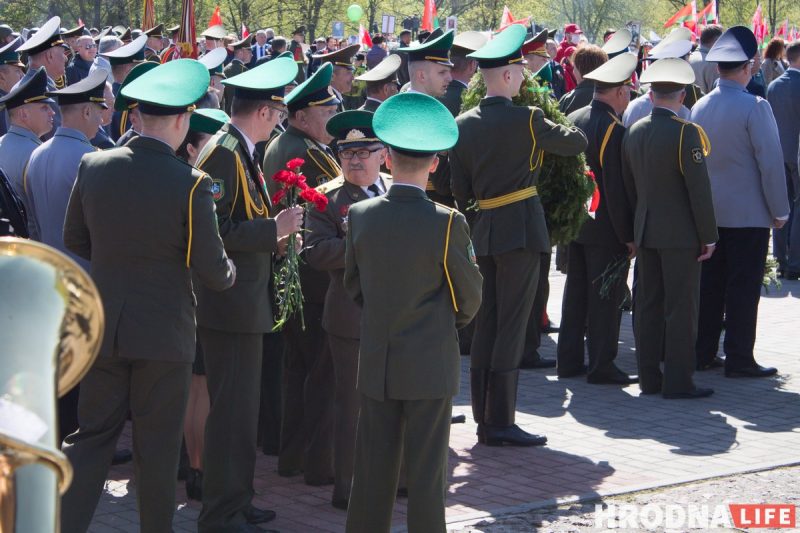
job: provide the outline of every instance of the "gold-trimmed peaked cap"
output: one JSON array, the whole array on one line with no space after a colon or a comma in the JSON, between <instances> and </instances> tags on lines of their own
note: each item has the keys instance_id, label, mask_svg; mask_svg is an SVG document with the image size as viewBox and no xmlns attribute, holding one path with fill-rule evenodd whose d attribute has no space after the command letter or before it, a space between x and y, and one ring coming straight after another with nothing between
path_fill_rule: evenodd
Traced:
<instances>
[{"instance_id":1,"label":"gold-trimmed peaked cap","mask_svg":"<svg viewBox=\"0 0 800 533\"><path fill-rule=\"evenodd\" d=\"M60 90L48 92L45 95L55 98L59 106L90 102L100 104L104 109L108 109L104 93L107 77L107 73L101 69L97 69L91 73L85 78Z\"/></svg>"},{"instance_id":2,"label":"gold-trimmed peaked cap","mask_svg":"<svg viewBox=\"0 0 800 533\"><path fill-rule=\"evenodd\" d=\"M337 114L328 120L326 127L327 132L335 138L339 147L358 147L376 143L383 143L377 137L373 129L373 113L368 111L360 110L349 110Z\"/></svg>"},{"instance_id":3,"label":"gold-trimmed peaked cap","mask_svg":"<svg viewBox=\"0 0 800 533\"><path fill-rule=\"evenodd\" d=\"M321 62L321 64L328 63L354 71L355 69L352 63L352 59L359 50L361 46L358 44L354 44L326 54L313 55L312 58Z\"/></svg>"},{"instance_id":4,"label":"gold-trimmed peaked cap","mask_svg":"<svg viewBox=\"0 0 800 533\"><path fill-rule=\"evenodd\" d=\"M0 48L0 64L11 65L17 66L24 69L25 65L21 62L18 48L22 43L21 37L19 37Z\"/></svg>"},{"instance_id":5,"label":"gold-trimmed peaked cap","mask_svg":"<svg viewBox=\"0 0 800 533\"><path fill-rule=\"evenodd\" d=\"M338 105L340 101L330 87L330 83L333 71L333 66L330 62L321 66L312 76L293 89L285 98L285 102L291 112L299 110L307 107L322 106L333 106ZM267 65L279 60L275 59L267 63Z\"/></svg>"},{"instance_id":6,"label":"gold-trimmed peaked cap","mask_svg":"<svg viewBox=\"0 0 800 533\"><path fill-rule=\"evenodd\" d=\"M437 28L421 43L416 43L410 46L398 48L395 50L400 53L407 53L410 61L431 61L446 66L452 67L453 65L449 57L449 53L452 47L455 35L451 29L444 33L441 28Z\"/></svg>"},{"instance_id":7,"label":"gold-trimmed peaked cap","mask_svg":"<svg viewBox=\"0 0 800 533\"><path fill-rule=\"evenodd\" d=\"M355 77L355 80L371 82L388 81L391 79L396 79L396 74L402 64L402 58L397 54L389 54L377 65L359 76Z\"/></svg>"},{"instance_id":8,"label":"gold-trimmed peaked cap","mask_svg":"<svg viewBox=\"0 0 800 533\"><path fill-rule=\"evenodd\" d=\"M520 24L512 24L498 34L484 46L477 51L467 55L468 58L476 59L482 69L502 67L513 64L526 64L522 51L522 47L524 43L527 32L526 28Z\"/></svg>"},{"instance_id":9,"label":"gold-trimmed peaked cap","mask_svg":"<svg viewBox=\"0 0 800 533\"><path fill-rule=\"evenodd\" d=\"M604 63L597 68L583 76L586 79L594 81L598 87L612 87L632 84L632 78L638 64L637 55L627 52L618 55Z\"/></svg>"},{"instance_id":10,"label":"gold-trimmed peaked cap","mask_svg":"<svg viewBox=\"0 0 800 533\"><path fill-rule=\"evenodd\" d=\"M60 33L60 27L61 21L60 17L56 16L50 19L29 39L17 48L18 53L25 52L30 56L34 55L54 47L64 44L63 40Z\"/></svg>"},{"instance_id":11,"label":"gold-trimmed peaked cap","mask_svg":"<svg viewBox=\"0 0 800 533\"><path fill-rule=\"evenodd\" d=\"M26 104L43 102L48 103L55 103L52 99L47 96L47 84L48 78L44 67L40 67L36 71L34 75L23 82L18 84L6 95L0 98L0 106L4 106L8 110L16 108Z\"/></svg>"},{"instance_id":12,"label":"gold-trimmed peaked cap","mask_svg":"<svg viewBox=\"0 0 800 533\"><path fill-rule=\"evenodd\" d=\"M107 59L112 66L131 63L137 63L145 61L145 49L148 37L145 35L141 35L134 40L114 50L100 54Z\"/></svg>"},{"instance_id":13,"label":"gold-trimmed peaked cap","mask_svg":"<svg viewBox=\"0 0 800 533\"><path fill-rule=\"evenodd\" d=\"M285 87L296 77L298 68L293 59L286 57L280 57L257 66L242 73L222 81L223 85L234 88L234 98L254 100L268 100L283 103Z\"/></svg>"},{"instance_id":14,"label":"gold-trimmed peaked cap","mask_svg":"<svg viewBox=\"0 0 800 533\"><path fill-rule=\"evenodd\" d=\"M204 65L194 59L179 59L159 65L140 76L119 91L121 96L137 102L141 113L152 115L173 115L194 111L196 102L205 96L210 80L208 71Z\"/></svg>"}]
</instances>

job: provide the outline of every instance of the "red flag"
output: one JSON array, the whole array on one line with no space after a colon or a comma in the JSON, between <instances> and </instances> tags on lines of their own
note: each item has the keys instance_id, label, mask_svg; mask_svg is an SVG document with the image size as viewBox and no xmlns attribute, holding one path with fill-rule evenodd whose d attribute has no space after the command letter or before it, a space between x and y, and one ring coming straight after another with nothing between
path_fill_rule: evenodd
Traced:
<instances>
[{"instance_id":1,"label":"red flag","mask_svg":"<svg viewBox=\"0 0 800 533\"><path fill-rule=\"evenodd\" d=\"M84 26L84 24L81 18L79 16L77 23L78 21L78 26Z\"/></svg>"},{"instance_id":2,"label":"red flag","mask_svg":"<svg viewBox=\"0 0 800 533\"><path fill-rule=\"evenodd\" d=\"M716 9L716 0L711 0L702 10L698 12L698 20L701 25L712 24L718 24Z\"/></svg>"},{"instance_id":3,"label":"red flag","mask_svg":"<svg viewBox=\"0 0 800 533\"><path fill-rule=\"evenodd\" d=\"M175 45L176 51L173 55L178 55L171 59L176 59L181 57L197 59L198 55L196 32L196 26L194 12L194 0L182 0L182 6L181 25Z\"/></svg>"},{"instance_id":4,"label":"red flag","mask_svg":"<svg viewBox=\"0 0 800 533\"><path fill-rule=\"evenodd\" d=\"M359 26L359 32L360 44L366 48L370 48L374 45L368 32L361 23Z\"/></svg>"},{"instance_id":5,"label":"red flag","mask_svg":"<svg viewBox=\"0 0 800 533\"><path fill-rule=\"evenodd\" d=\"M247 38L250 34L250 32L249 31L244 23L242 23L241 29L242 39L243 39Z\"/></svg>"},{"instance_id":6,"label":"red flag","mask_svg":"<svg viewBox=\"0 0 800 533\"><path fill-rule=\"evenodd\" d=\"M149 30L155 27L155 17L154 0L144 0L144 11L142 21L142 30L145 31Z\"/></svg>"},{"instance_id":7,"label":"red flag","mask_svg":"<svg viewBox=\"0 0 800 533\"><path fill-rule=\"evenodd\" d=\"M530 17L526 17L522 19L515 20L508 6L504 6L503 12L500 23L499 30L502 30L511 25L516 24L527 25Z\"/></svg>"},{"instance_id":8,"label":"red flag","mask_svg":"<svg viewBox=\"0 0 800 533\"><path fill-rule=\"evenodd\" d=\"M789 32L788 21L788 17L778 30L776 34L777 37L781 37L785 39L789 38L788 37Z\"/></svg>"},{"instance_id":9,"label":"red flag","mask_svg":"<svg viewBox=\"0 0 800 533\"><path fill-rule=\"evenodd\" d=\"M763 14L761 4L759 3L755 12L752 18L752 29L758 42L761 43L763 42L765 37L768 33L767 25L763 17Z\"/></svg>"},{"instance_id":10,"label":"red flag","mask_svg":"<svg viewBox=\"0 0 800 533\"><path fill-rule=\"evenodd\" d=\"M666 22L665 21L664 27L668 27L674 24L686 21L691 19L692 13L692 3L689 3L682 8L677 12Z\"/></svg>"},{"instance_id":11,"label":"red flag","mask_svg":"<svg viewBox=\"0 0 800 533\"><path fill-rule=\"evenodd\" d=\"M220 6L218 4L215 9L209 22L209 27L217 25L223 25L223 23L220 10Z\"/></svg>"},{"instance_id":12,"label":"red flag","mask_svg":"<svg viewBox=\"0 0 800 533\"><path fill-rule=\"evenodd\" d=\"M431 32L434 30L434 19L436 16L436 8L434 0L424 0L423 14L421 23L420 28Z\"/></svg>"}]
</instances>

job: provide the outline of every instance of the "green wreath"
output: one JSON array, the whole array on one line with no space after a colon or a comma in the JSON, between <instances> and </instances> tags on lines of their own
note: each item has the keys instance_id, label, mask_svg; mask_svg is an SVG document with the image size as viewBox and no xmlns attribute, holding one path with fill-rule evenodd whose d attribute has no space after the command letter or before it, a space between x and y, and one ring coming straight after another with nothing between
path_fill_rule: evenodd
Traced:
<instances>
[{"instance_id":1,"label":"green wreath","mask_svg":"<svg viewBox=\"0 0 800 533\"><path fill-rule=\"evenodd\" d=\"M586 203L594 191L594 183L586 174L587 167L584 155L565 157L545 152L542 168L537 186L539 195L544 211L552 244L567 244L576 238L587 216ZM514 104L522 106L534 106L542 109L546 118L555 123L565 125L571 125L564 114L559 110L557 102L549 96L549 89L538 84L533 75L525 70L525 78L519 95L513 99ZM462 96L462 113L478 105L487 92L482 74L479 70L473 77Z\"/></svg>"}]
</instances>

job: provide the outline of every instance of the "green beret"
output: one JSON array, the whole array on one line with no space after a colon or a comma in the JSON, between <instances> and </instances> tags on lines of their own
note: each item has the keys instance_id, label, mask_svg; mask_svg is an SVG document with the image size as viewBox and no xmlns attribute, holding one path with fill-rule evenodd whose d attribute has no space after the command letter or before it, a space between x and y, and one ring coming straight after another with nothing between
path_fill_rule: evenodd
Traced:
<instances>
[{"instance_id":1,"label":"green beret","mask_svg":"<svg viewBox=\"0 0 800 533\"><path fill-rule=\"evenodd\" d=\"M140 112L151 115L166 115L179 114L194 110L194 104L205 95L210 81L210 77L205 66L193 59L178 59L158 66L138 77L120 90L120 94L124 97L138 102Z\"/></svg>"},{"instance_id":2,"label":"green beret","mask_svg":"<svg viewBox=\"0 0 800 533\"><path fill-rule=\"evenodd\" d=\"M298 67L294 60L289 58L276 58L223 81L224 86L234 88L234 98L257 100L268 100L283 102L285 86L291 82L296 76Z\"/></svg>"},{"instance_id":3,"label":"green beret","mask_svg":"<svg viewBox=\"0 0 800 533\"><path fill-rule=\"evenodd\" d=\"M189 129L193 131L214 135L222 126L230 121L230 117L222 109L201 108L192 113L190 120L190 124Z\"/></svg>"},{"instance_id":4,"label":"green beret","mask_svg":"<svg viewBox=\"0 0 800 533\"><path fill-rule=\"evenodd\" d=\"M378 138L391 147L409 155L423 155L436 153L453 148L458 138L458 129L454 118L445 106L434 98L424 94L407 92L394 95L382 103L375 113L373 119L373 128Z\"/></svg>"},{"instance_id":5,"label":"green beret","mask_svg":"<svg viewBox=\"0 0 800 533\"><path fill-rule=\"evenodd\" d=\"M293 89L286 97L285 101L290 111L294 111L309 107L325 105L338 105L339 101L330 88L330 82L332 77L333 67L332 63L326 63L319 68L313 75ZM271 64L278 59L266 63Z\"/></svg>"},{"instance_id":6,"label":"green beret","mask_svg":"<svg viewBox=\"0 0 800 533\"><path fill-rule=\"evenodd\" d=\"M502 67L512 64L527 64L522 52L522 48L527 35L527 31L525 27L519 24L513 24L505 29L498 35L484 46L475 52L468 54L467 57L477 60L481 69Z\"/></svg>"}]
</instances>

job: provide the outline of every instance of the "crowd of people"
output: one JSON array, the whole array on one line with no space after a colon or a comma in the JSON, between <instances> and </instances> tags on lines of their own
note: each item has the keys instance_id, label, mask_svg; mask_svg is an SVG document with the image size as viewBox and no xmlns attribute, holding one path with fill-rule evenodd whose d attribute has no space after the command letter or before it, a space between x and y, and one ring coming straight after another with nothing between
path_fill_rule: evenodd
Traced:
<instances>
[{"instance_id":1,"label":"crowd of people","mask_svg":"<svg viewBox=\"0 0 800 533\"><path fill-rule=\"evenodd\" d=\"M512 25L500 32L402 32L397 36L374 35L371 50L327 37L306 46L302 25L287 39L266 28L242 39L215 25L200 33L200 59L180 59L177 27L64 29L58 16L32 31L0 28L0 234L35 239L65 252L90 273L104 301L106 328L100 355L78 389L59 402L59 433L76 474L61 507L64 533L87 531L112 461L126 461L116 442L130 418L141 531L171 531L178 476L185 480L187 497L202 502L198 532L257 531L277 513L252 506L257 448L278 457L278 474L313 486L332 485L331 505L347 512L347 532L389 532L395 497L407 497L409 531L444 531L447 454L453 396L458 393L461 355L469 356L471 403L480 445L538 446L548 441L514 423L520 371L554 368L559 379L582 378L592 385L623 386L638 383L641 394L660 394L666 399L698 399L714 392L695 383L695 372L722 368L728 378L772 377L778 369L758 365L754 353L757 313L771 235L780 277L792 281L800 276L798 141L800 134L800 43L769 42L762 62L754 33L743 27L705 26L696 46L688 29L678 27L657 43L638 43L628 29L608 30L601 45L590 44L577 24L567 24L558 43L555 30ZM559 330L546 318L547 280L553 248L537 186L545 153L584 158L596 190L577 238L558 247L559 267L567 274ZM302 312L276 327L277 303L285 294L276 273L290 248L301 253ZM638 376L615 366L622 313L633 306ZM533 79L569 121L551 120L541 109L514 103L522 85ZM326 195L327 204L305 207L287 202L285 171L303 175L294 185ZM539 336L559 332L556 361L538 356ZM487 91L476 107L462 107L464 94L479 75ZM630 263L635 260L632 289L627 286Z\"/></svg>"}]
</instances>

